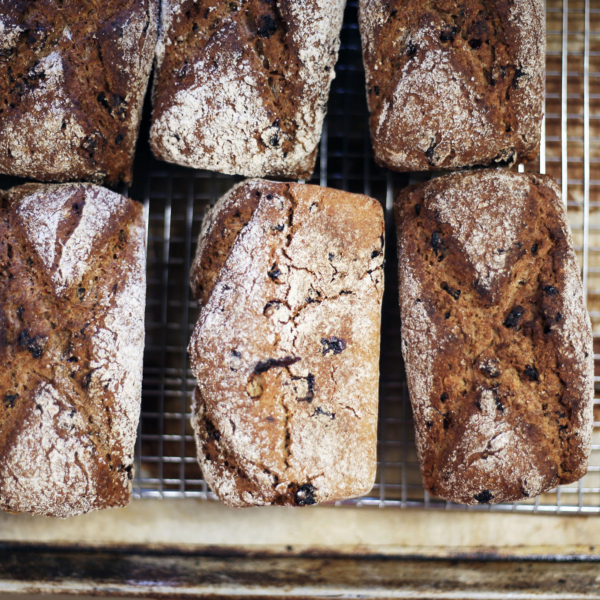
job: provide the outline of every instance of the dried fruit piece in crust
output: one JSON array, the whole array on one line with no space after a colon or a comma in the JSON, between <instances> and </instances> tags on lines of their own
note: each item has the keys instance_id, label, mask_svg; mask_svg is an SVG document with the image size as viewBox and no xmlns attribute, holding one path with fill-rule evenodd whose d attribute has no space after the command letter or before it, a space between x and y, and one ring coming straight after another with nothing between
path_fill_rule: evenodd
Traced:
<instances>
[{"instance_id":1,"label":"dried fruit piece in crust","mask_svg":"<svg viewBox=\"0 0 600 600\"><path fill-rule=\"evenodd\" d=\"M571 483L585 474L590 450L593 400L593 358L591 328L583 297L579 271L567 219L558 187L550 177L494 169L448 175L402 191L396 201L397 214L402 346L415 421L417 445L425 488L441 498L467 504L513 501L537 495L557 485Z\"/></svg>"},{"instance_id":2,"label":"dried fruit piece in crust","mask_svg":"<svg viewBox=\"0 0 600 600\"><path fill-rule=\"evenodd\" d=\"M92 0L10 0L0 3L0 172L45 181L87 180L108 185L131 182L134 151L137 139L142 107L154 56L158 18L158 0L107 0L100 5Z\"/></svg>"},{"instance_id":3,"label":"dried fruit piece in crust","mask_svg":"<svg viewBox=\"0 0 600 600\"><path fill-rule=\"evenodd\" d=\"M371 133L377 163L401 171L453 169L469 165L513 164L535 158L539 144L545 92L545 10L543 0L465 0L359 0L359 17L366 74Z\"/></svg>"},{"instance_id":4,"label":"dried fruit piece in crust","mask_svg":"<svg viewBox=\"0 0 600 600\"><path fill-rule=\"evenodd\" d=\"M308 179L313 169L339 46L345 0L283 0L268 2L261 0L238 0L231 2L216 0L168 0L163 2L161 32L157 50L156 72L153 93L153 119L150 137L153 151L158 158L187 166L252 177L270 175Z\"/></svg>"},{"instance_id":5,"label":"dried fruit piece in crust","mask_svg":"<svg viewBox=\"0 0 600 600\"><path fill-rule=\"evenodd\" d=\"M367 493L373 485L376 465L376 435L379 362L380 312L383 284L383 216L380 204L371 198L315 186L251 180L238 185L214 207L201 236L195 265L207 265L208 276L198 275L192 282L204 304L190 344L192 367L198 382L193 411L199 461L209 484L224 502L234 507L267 504L300 506L352 497ZM235 234L230 236L229 219L238 210L241 217L234 224Z\"/></svg>"},{"instance_id":6,"label":"dried fruit piece in crust","mask_svg":"<svg viewBox=\"0 0 600 600\"><path fill-rule=\"evenodd\" d=\"M0 507L6 510L65 518L103 508L126 505L130 500L134 445L140 408L144 325L145 276L145 232L140 204L102 188L87 184L44 185L28 184L0 193L0 272L0 362Z\"/></svg>"}]
</instances>

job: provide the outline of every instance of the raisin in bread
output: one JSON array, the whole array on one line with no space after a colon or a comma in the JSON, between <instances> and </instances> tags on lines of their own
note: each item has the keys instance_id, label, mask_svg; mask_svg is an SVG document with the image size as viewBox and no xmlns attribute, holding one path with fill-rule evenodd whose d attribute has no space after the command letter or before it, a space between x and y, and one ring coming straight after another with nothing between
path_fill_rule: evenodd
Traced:
<instances>
[{"instance_id":1,"label":"raisin in bread","mask_svg":"<svg viewBox=\"0 0 600 600\"><path fill-rule=\"evenodd\" d=\"M158 46L153 94L153 118L151 130L151 146L157 158L187 166L249 176L275 175L296 178L308 178L313 169L339 46L345 0L267 0L238 0L231 2L216 0L165 0L162 6L162 23Z\"/></svg>"},{"instance_id":2,"label":"raisin in bread","mask_svg":"<svg viewBox=\"0 0 600 600\"><path fill-rule=\"evenodd\" d=\"M558 187L550 177L497 170L484 170L445 176L402 191L397 200L402 346L415 421L417 446L426 490L445 499L467 504L513 501L534 496L558 485L573 482L585 474L590 449L593 400L593 358L591 326L584 302L579 272L565 210Z\"/></svg>"},{"instance_id":3,"label":"raisin in bread","mask_svg":"<svg viewBox=\"0 0 600 600\"><path fill-rule=\"evenodd\" d=\"M192 271L192 288L202 310L189 347L193 371L198 381L193 410L199 461L210 487L226 504L237 507L269 504L299 506L353 497L369 492L375 479L381 297L383 289L383 216L380 204L368 197L315 186L252 180L239 184L218 202L205 221Z\"/></svg>"},{"instance_id":4,"label":"raisin in bread","mask_svg":"<svg viewBox=\"0 0 600 600\"><path fill-rule=\"evenodd\" d=\"M158 0L107 0L100 5L93 0L15 0L0 3L0 173L47 181L87 180L112 185L131 182L133 157L141 116L141 110L154 55L158 17Z\"/></svg>"},{"instance_id":5,"label":"raisin in bread","mask_svg":"<svg viewBox=\"0 0 600 600\"><path fill-rule=\"evenodd\" d=\"M140 408L144 325L145 275L145 232L140 204L102 188L87 184L44 185L29 184L0 193L0 357L3 367L0 374L0 508L62 518L108 507L125 505L130 500L134 445Z\"/></svg>"},{"instance_id":6,"label":"raisin in bread","mask_svg":"<svg viewBox=\"0 0 600 600\"><path fill-rule=\"evenodd\" d=\"M513 164L535 158L539 144L545 92L545 13L543 0L443 0L359 0L359 15L366 75L372 141L377 162L392 169L406 171L453 169L469 165Z\"/></svg>"}]
</instances>

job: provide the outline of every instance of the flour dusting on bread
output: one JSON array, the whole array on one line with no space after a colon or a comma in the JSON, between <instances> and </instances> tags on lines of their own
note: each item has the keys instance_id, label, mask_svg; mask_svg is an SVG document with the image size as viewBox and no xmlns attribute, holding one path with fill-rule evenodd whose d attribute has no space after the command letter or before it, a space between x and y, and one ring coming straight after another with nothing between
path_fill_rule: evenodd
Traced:
<instances>
[{"instance_id":1,"label":"flour dusting on bread","mask_svg":"<svg viewBox=\"0 0 600 600\"><path fill-rule=\"evenodd\" d=\"M63 518L112 506L123 506L130 500L134 448L140 409L145 306L145 231L140 204L109 191L89 184L42 185L27 184L2 193L5 208L0 233L0 264L7 275L0 289L0 351L5 368L0 377L0 455L6 457L5 468L0 470L0 506L5 509Z\"/></svg>"},{"instance_id":2,"label":"flour dusting on bread","mask_svg":"<svg viewBox=\"0 0 600 600\"><path fill-rule=\"evenodd\" d=\"M157 75L153 92L154 114L150 142L156 155L164 160L194 167L250 176L277 175L307 177L313 168L338 50L345 0L311 0L302 4L295 3L273 4L274 14L260 16L256 25L248 16L251 10L262 6L258 0L251 0L238 9L223 12L211 27L210 18L217 10L213 5L205 9L190 32L191 11L183 12L184 2L170 0L164 5L157 54ZM281 32L282 38L277 50L265 46ZM285 77L280 77L279 69L283 69Z\"/></svg>"},{"instance_id":3,"label":"flour dusting on bread","mask_svg":"<svg viewBox=\"0 0 600 600\"><path fill-rule=\"evenodd\" d=\"M513 501L531 497L559 485L575 481L585 473L591 442L593 398L593 354L591 328L584 301L579 271L565 211L557 185L545 176L489 169L448 175L402 191L397 200L397 212L402 346L415 422L417 444L425 488L444 499L469 504Z\"/></svg>"},{"instance_id":4,"label":"flour dusting on bread","mask_svg":"<svg viewBox=\"0 0 600 600\"><path fill-rule=\"evenodd\" d=\"M248 223L236 236L201 313L190 344L193 370L198 380L193 420L198 446L198 456L207 481L223 501L233 506L269 504L302 505L357 496L371 489L375 472L379 327L382 286L383 226L381 206L370 198L311 186L258 181L238 185L212 212L200 243L197 265L210 250L211 229L225 227L218 215L236 201L240 207L258 194L261 198Z\"/></svg>"}]
</instances>

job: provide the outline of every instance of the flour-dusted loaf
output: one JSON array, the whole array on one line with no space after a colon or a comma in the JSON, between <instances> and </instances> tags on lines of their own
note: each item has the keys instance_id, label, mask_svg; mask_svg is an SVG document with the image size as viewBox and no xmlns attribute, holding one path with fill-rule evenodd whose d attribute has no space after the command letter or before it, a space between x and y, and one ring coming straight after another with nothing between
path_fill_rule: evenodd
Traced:
<instances>
[{"instance_id":1,"label":"flour-dusted loaf","mask_svg":"<svg viewBox=\"0 0 600 600\"><path fill-rule=\"evenodd\" d=\"M353 497L369 492L375 479L379 362L380 317L383 286L383 259L384 227L381 205L371 198L316 186L249 180L236 186L219 201L205 220L192 273L192 288L202 310L189 347L193 371L198 381L193 410L199 462L211 488L226 504L237 507L269 504L299 506Z\"/></svg>"},{"instance_id":2,"label":"flour-dusted loaf","mask_svg":"<svg viewBox=\"0 0 600 600\"><path fill-rule=\"evenodd\" d=\"M125 505L130 500L134 445L140 408L144 322L145 280L145 232L140 204L91 184L40 185L28 184L0 194L0 494L0 507L6 510L52 516L62 518L104 508Z\"/></svg>"},{"instance_id":3,"label":"flour-dusted loaf","mask_svg":"<svg viewBox=\"0 0 600 600\"><path fill-rule=\"evenodd\" d=\"M585 473L591 444L593 396L593 357L591 328L582 293L579 271L560 190L550 177L494 169L448 175L402 191L397 200L397 215L402 341L410 397L414 413L417 445L425 488L441 498L467 504L504 502L532 497L555 486L575 481Z\"/></svg>"},{"instance_id":4,"label":"flour-dusted loaf","mask_svg":"<svg viewBox=\"0 0 600 600\"><path fill-rule=\"evenodd\" d=\"M141 116L142 105L154 56L158 18L158 0L107 0L101 3L91 0L6 0L0 3L0 173L47 181L87 180L112 185L131 182L133 157Z\"/></svg>"},{"instance_id":5,"label":"flour-dusted loaf","mask_svg":"<svg viewBox=\"0 0 600 600\"><path fill-rule=\"evenodd\" d=\"M538 0L359 0L359 15L366 75L372 141L377 162L394 170L407 171L453 169L469 165L513 164L535 158L539 144L545 92L545 18L544 1Z\"/></svg>"},{"instance_id":6,"label":"flour-dusted loaf","mask_svg":"<svg viewBox=\"0 0 600 600\"><path fill-rule=\"evenodd\" d=\"M162 4L161 31L158 45L153 95L152 149L158 158L187 166L246 176L274 175L295 178L308 178L313 169L339 46L345 0L236 0L232 2L217 0L164 0Z\"/></svg>"}]
</instances>

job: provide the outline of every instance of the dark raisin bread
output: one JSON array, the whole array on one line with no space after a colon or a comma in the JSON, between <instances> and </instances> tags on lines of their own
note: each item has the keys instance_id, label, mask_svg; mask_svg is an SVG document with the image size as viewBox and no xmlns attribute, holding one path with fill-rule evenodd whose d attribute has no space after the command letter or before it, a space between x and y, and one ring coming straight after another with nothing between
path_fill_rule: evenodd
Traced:
<instances>
[{"instance_id":1,"label":"dark raisin bread","mask_svg":"<svg viewBox=\"0 0 600 600\"><path fill-rule=\"evenodd\" d=\"M571 483L585 474L591 441L593 397L593 353L590 321L585 308L579 272L566 215L558 187L550 177L494 169L448 175L402 191L397 200L402 347L415 420L417 446L426 490L443 498L467 504L512 501L534 496L559 484Z\"/></svg>"},{"instance_id":2,"label":"dark raisin bread","mask_svg":"<svg viewBox=\"0 0 600 600\"><path fill-rule=\"evenodd\" d=\"M44 185L28 184L0 194L0 374L0 509L62 518L130 502L134 447L141 399L142 359L144 340L145 260L145 233L141 204L102 188L87 184Z\"/></svg>"},{"instance_id":3,"label":"dark raisin bread","mask_svg":"<svg viewBox=\"0 0 600 600\"><path fill-rule=\"evenodd\" d=\"M377 162L392 169L406 171L453 169L469 165L512 164L532 159L537 153L544 102L545 82L545 13L543 0L360 0L360 25L366 74L372 139Z\"/></svg>"},{"instance_id":4,"label":"dark raisin bread","mask_svg":"<svg viewBox=\"0 0 600 600\"><path fill-rule=\"evenodd\" d=\"M313 169L338 51L345 0L280 0L237 0L229 3L218 0L168 0L163 2L161 31L158 46L153 95L153 121L151 131L151 146L157 158L191 167L249 176L274 175L308 179Z\"/></svg>"},{"instance_id":5,"label":"dark raisin bread","mask_svg":"<svg viewBox=\"0 0 600 600\"><path fill-rule=\"evenodd\" d=\"M0 3L0 173L47 181L87 180L114 185L120 182L131 182L133 157L141 116L141 110L154 55L158 17L158 0L107 0L101 3L91 0L9 0Z\"/></svg>"}]
</instances>

